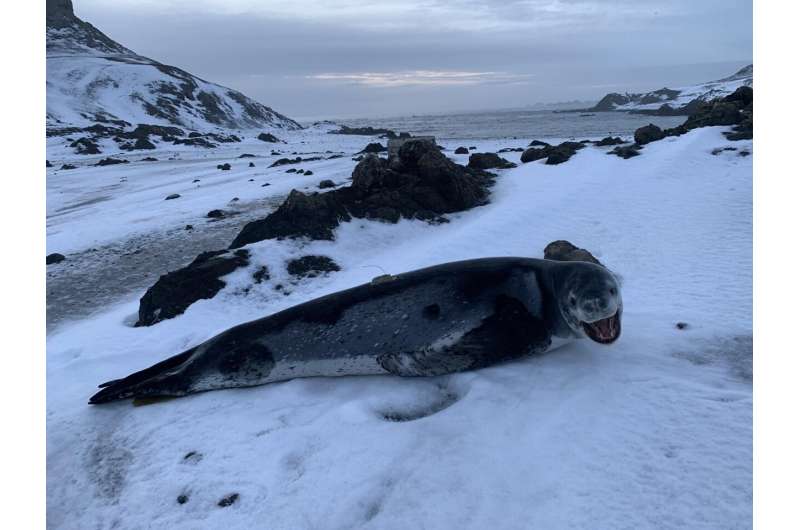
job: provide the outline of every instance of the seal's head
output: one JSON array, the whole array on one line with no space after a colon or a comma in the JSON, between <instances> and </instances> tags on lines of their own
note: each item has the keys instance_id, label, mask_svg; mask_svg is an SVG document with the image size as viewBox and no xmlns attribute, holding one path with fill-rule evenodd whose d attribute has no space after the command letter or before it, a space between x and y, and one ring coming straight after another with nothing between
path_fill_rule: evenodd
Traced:
<instances>
[{"instance_id":1,"label":"seal's head","mask_svg":"<svg viewBox=\"0 0 800 530\"><path fill-rule=\"evenodd\" d=\"M619 284L613 274L601 266L589 263L569 262L570 267L565 267L562 283L562 287L559 291L559 305L563 318L576 335L587 337L596 342L603 344L610 344L616 341L621 335L622 302Z\"/></svg>"}]
</instances>

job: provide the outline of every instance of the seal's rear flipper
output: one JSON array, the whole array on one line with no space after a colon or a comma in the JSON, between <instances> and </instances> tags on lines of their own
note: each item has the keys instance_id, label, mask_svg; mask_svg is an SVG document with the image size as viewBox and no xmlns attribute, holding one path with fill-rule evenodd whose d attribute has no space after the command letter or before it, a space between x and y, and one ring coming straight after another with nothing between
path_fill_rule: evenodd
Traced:
<instances>
[{"instance_id":1,"label":"seal's rear flipper","mask_svg":"<svg viewBox=\"0 0 800 530\"><path fill-rule=\"evenodd\" d=\"M192 356L195 349L191 349L160 362L150 367L123 378L106 382L98 387L102 389L89 399L89 404L97 404L134 397L140 397L162 395L175 395L176 388L172 386L168 372L177 368Z\"/></svg>"}]
</instances>

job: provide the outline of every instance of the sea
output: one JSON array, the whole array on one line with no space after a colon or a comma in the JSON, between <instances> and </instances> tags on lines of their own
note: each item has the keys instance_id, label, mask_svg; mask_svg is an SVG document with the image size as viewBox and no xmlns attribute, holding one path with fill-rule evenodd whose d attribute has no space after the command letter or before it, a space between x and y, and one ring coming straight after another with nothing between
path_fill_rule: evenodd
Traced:
<instances>
[{"instance_id":1,"label":"sea","mask_svg":"<svg viewBox=\"0 0 800 530\"><path fill-rule=\"evenodd\" d=\"M397 132L408 132L414 135L432 135L441 140L531 139L569 139L579 141L586 138L613 136L631 137L637 128L652 123L662 128L674 127L686 121L686 116L652 116L622 112L569 112L546 110L504 110L469 113L426 115L417 115L389 118L335 120L337 123L355 127L371 126L377 128L387 128Z\"/></svg>"}]
</instances>

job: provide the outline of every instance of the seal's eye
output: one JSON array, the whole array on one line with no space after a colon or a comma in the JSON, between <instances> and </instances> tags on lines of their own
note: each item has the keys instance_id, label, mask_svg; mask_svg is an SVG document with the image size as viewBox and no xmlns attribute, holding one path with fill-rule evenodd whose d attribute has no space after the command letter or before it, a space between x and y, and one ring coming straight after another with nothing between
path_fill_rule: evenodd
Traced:
<instances>
[{"instance_id":1,"label":"seal's eye","mask_svg":"<svg viewBox=\"0 0 800 530\"><path fill-rule=\"evenodd\" d=\"M616 288L611 287L609 291L611 295L616 295L617 293L617 292Z\"/></svg>"},{"instance_id":2,"label":"seal's eye","mask_svg":"<svg viewBox=\"0 0 800 530\"><path fill-rule=\"evenodd\" d=\"M577 300L575 296L570 296L569 302L572 307L576 307L577 305Z\"/></svg>"}]
</instances>

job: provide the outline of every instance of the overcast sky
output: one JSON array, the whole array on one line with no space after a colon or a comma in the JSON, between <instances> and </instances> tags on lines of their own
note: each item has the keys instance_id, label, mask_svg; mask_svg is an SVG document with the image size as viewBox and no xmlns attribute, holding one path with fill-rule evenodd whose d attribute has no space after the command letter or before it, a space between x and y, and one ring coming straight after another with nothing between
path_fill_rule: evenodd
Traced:
<instances>
[{"instance_id":1,"label":"overcast sky","mask_svg":"<svg viewBox=\"0 0 800 530\"><path fill-rule=\"evenodd\" d=\"M539 102L597 100L609 91L639 91L721 78L752 61L752 1L728 0L298 0L278 2L258 0L73 0L76 14L140 54L182 68L205 79L234 88L284 113L297 118L384 116L527 106Z\"/></svg>"}]
</instances>

